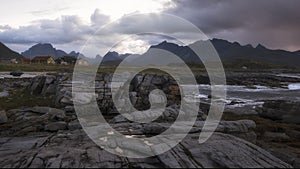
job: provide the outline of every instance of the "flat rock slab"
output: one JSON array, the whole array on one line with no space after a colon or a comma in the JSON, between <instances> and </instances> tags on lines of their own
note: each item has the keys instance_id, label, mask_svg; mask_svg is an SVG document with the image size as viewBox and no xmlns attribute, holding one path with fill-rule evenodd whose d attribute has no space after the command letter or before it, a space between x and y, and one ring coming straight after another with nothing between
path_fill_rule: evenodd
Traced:
<instances>
[{"instance_id":1,"label":"flat rock slab","mask_svg":"<svg viewBox=\"0 0 300 169\"><path fill-rule=\"evenodd\" d=\"M208 141L203 144L198 143L199 134L190 134L178 145L171 150L158 156L142 159L130 159L114 155L103 150L90 140L82 130L77 130L73 131L63 131L55 134L43 133L37 134L33 136L1 138L0 151L0 167L27 167L34 168L41 167L54 168L63 167L73 168L84 167L112 167L116 168L123 167L129 168L136 167L150 168L167 167L165 168L174 167L195 167L199 168L208 167L252 167L267 168L271 167L288 168L292 166L290 166L259 147L230 135L219 133L215 133Z\"/></svg>"}]
</instances>

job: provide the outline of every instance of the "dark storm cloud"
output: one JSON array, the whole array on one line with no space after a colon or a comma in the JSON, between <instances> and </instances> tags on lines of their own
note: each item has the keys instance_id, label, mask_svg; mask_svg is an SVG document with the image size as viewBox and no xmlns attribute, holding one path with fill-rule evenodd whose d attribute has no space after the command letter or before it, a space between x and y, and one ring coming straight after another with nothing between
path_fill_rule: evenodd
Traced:
<instances>
[{"instance_id":1,"label":"dark storm cloud","mask_svg":"<svg viewBox=\"0 0 300 169\"><path fill-rule=\"evenodd\" d=\"M147 32L151 32L158 31L172 34L175 33L186 32L195 31L185 25L186 21L185 21L181 19L174 19L174 17L165 15L157 14L145 14L135 13L133 14L124 16L117 21L108 26L106 31L109 32L109 31L122 34L130 34L138 32L144 33Z\"/></svg>"},{"instance_id":2,"label":"dark storm cloud","mask_svg":"<svg viewBox=\"0 0 300 169\"><path fill-rule=\"evenodd\" d=\"M66 43L81 39L81 33L89 30L82 24L79 18L75 16L64 16L60 19L54 20L40 20L32 24L32 25L20 27L15 29L10 29L0 33L0 38L2 42L7 43L34 43L45 42L62 43Z\"/></svg>"},{"instance_id":3,"label":"dark storm cloud","mask_svg":"<svg viewBox=\"0 0 300 169\"><path fill-rule=\"evenodd\" d=\"M227 38L225 39L239 41L243 43L250 43L254 44L261 43L265 44L270 48L300 49L300 15L299 11L300 1L294 0L253 0L249 1L233 0L174 0L176 7L165 12L168 12L177 15L189 20L200 28L205 33L212 37Z\"/></svg>"},{"instance_id":4,"label":"dark storm cloud","mask_svg":"<svg viewBox=\"0 0 300 169\"><path fill-rule=\"evenodd\" d=\"M11 28L8 26L0 26L0 30L1 29L5 31L0 32L0 41L4 43L15 44L22 44L43 43L48 42L58 44L62 44L71 43L79 41L85 41L86 37L94 33L97 26L104 24L109 22L109 17L100 13L96 9L91 18L92 25L87 24L81 20L79 16L75 15L71 16L61 16L60 18L53 20L49 20L47 19L34 21L30 25L26 26L22 26L18 28Z\"/></svg>"},{"instance_id":5,"label":"dark storm cloud","mask_svg":"<svg viewBox=\"0 0 300 169\"><path fill-rule=\"evenodd\" d=\"M174 0L165 6L165 12L170 13L188 20L198 27L207 35L211 38L221 38L232 41L237 41L246 44L250 43L255 46L259 43L263 44L270 48L276 48L292 50L300 50L300 14L298 11L300 4L300 0L250 0L252 1L232 0ZM43 42L48 42L61 45L74 44L82 44L102 26L109 22L111 18L97 9L90 17L90 23L81 20L79 16L63 16L58 19L52 20L40 20L33 22L27 26L22 26L18 28L12 28L6 25L0 25L0 41L9 44L31 44ZM188 41L200 40L196 33L184 26L186 22L182 20L172 19L167 19L158 13L145 15L143 18L132 15L125 15L117 21L108 25L100 32L98 32L94 35L100 35L96 43L105 47L109 46L122 39L124 35L129 35L136 32L153 32L153 30L159 30L163 33ZM149 37L149 39L141 38L151 44L156 44L166 39L171 40L169 37ZM38 14L40 11L34 11Z\"/></svg>"}]
</instances>

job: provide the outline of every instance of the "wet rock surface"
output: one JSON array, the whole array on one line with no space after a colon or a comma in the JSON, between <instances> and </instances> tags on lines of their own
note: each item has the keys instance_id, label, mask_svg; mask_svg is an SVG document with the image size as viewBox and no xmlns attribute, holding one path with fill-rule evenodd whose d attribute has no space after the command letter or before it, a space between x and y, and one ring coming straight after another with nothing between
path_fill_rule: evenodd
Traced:
<instances>
[{"instance_id":1,"label":"wet rock surface","mask_svg":"<svg viewBox=\"0 0 300 169\"><path fill-rule=\"evenodd\" d=\"M1 130L0 132L2 136L11 135L25 135L31 132L48 131L56 131L62 129L67 129L65 128L67 127L63 127L63 123L66 126L65 121L69 121L70 117L66 117L65 112L61 110L55 108L43 107L32 107L34 108L18 109L14 109L7 111L7 115L8 119L5 126L1 126Z\"/></svg>"},{"instance_id":2,"label":"wet rock surface","mask_svg":"<svg viewBox=\"0 0 300 169\"><path fill-rule=\"evenodd\" d=\"M154 168L165 167L169 168L188 167L196 168L219 167L278 167L282 168L291 167L283 162L264 150L250 143L226 134L216 133L206 142L202 144L198 143L199 134L189 134L181 143L171 150L163 154L154 157L143 159L133 159L121 157L111 154L100 148L91 141L82 130L77 130L73 131L63 131L51 134L45 133L36 133L30 136L16 137L1 137L0 156L0 167L30 167L34 168L41 167L77 167L123 167Z\"/></svg>"},{"instance_id":3,"label":"wet rock surface","mask_svg":"<svg viewBox=\"0 0 300 169\"><path fill-rule=\"evenodd\" d=\"M36 106L0 111L0 167L112 167L141 168L176 167L190 167L194 168L213 167L275 167L286 168L299 166L298 154L290 148L278 148L275 144L261 141L272 140L279 140L284 141L294 139L299 141L299 132L296 128L263 132L258 135L256 123L252 120L235 120L221 121L212 137L206 143L198 144L199 134L202 130L209 108L209 103L205 102L199 109L197 120L186 138L178 145L166 153L149 158L135 159L120 157L107 152L95 144L84 132L78 120L73 106L74 102L84 105L94 100L98 105L112 127L123 134L131 137L154 136L161 133L170 127L178 115L180 104L180 88L173 79L163 75L137 75L131 83L129 94L131 103L139 110L147 111L151 103L161 102L164 98L160 97L148 98L149 94L152 90L159 89L166 93L167 103L167 109L161 114L154 112L148 112L149 117L160 115L154 122L148 124L132 122L120 115L113 105L109 81L112 77L110 73L97 75L95 82L90 83L91 88L81 88L82 82L71 82L71 75L61 74L56 76L50 75L36 77L26 84L16 83L19 88L27 88L34 95L53 95L56 102L56 108ZM259 116L281 122L300 124L297 122L299 106L297 102L275 101L266 101L260 109L251 109L259 112ZM240 74L228 74L229 84L237 84L250 86L257 85L263 85L279 87L283 87L282 81L291 82L299 82L295 78L272 76L266 78L268 74L254 74L250 76ZM72 95L72 85L79 89L78 96L74 99ZM198 76L198 81L205 83L206 75ZM187 115L194 108L186 107L182 109ZM185 130L183 125L175 130L180 132ZM96 91L96 95L88 95L91 89ZM123 105L125 110L129 103L124 100ZM135 119L143 117L133 113ZM243 82L239 79L245 79L245 76L249 78ZM239 102L235 102L231 105L241 104ZM282 112L290 112L283 115ZM247 111L246 108L240 111ZM12 87L9 83L5 84Z\"/></svg>"},{"instance_id":4,"label":"wet rock surface","mask_svg":"<svg viewBox=\"0 0 300 169\"><path fill-rule=\"evenodd\" d=\"M81 129L77 120L72 120L69 116L65 115L65 111L59 109L43 107L34 107L23 110L17 109L8 111L8 115L9 119L6 127L1 126L0 153L0 166L3 167L99 167L143 167L147 168L158 167L219 167L291 167L264 150L247 141L237 138L240 135L251 133L256 126L254 122L249 120L233 121L222 121L218 127L215 134L206 142L203 145L198 143L199 134L204 124L204 121L197 121L187 137L181 143L171 150L163 154L154 157L143 159L132 159L120 157L109 153L97 146ZM170 124L167 120L165 122L145 124L123 122L123 123L110 124L117 130L120 131L125 135L132 136L147 135L152 136L160 133L168 128ZM245 139L253 142L252 137Z\"/></svg>"}]
</instances>

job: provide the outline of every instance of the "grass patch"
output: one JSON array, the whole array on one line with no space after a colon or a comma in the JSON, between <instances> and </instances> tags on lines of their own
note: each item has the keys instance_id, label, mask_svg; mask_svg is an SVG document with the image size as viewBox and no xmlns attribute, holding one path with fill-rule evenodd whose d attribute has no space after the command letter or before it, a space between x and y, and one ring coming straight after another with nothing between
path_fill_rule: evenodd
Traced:
<instances>
[{"instance_id":1,"label":"grass patch","mask_svg":"<svg viewBox=\"0 0 300 169\"><path fill-rule=\"evenodd\" d=\"M44 106L50 107L54 107L55 105L54 98L49 96L35 95L31 95L29 91L25 89L18 89L8 92L10 93L9 96L0 98L0 110L7 110L24 107Z\"/></svg>"},{"instance_id":2,"label":"grass patch","mask_svg":"<svg viewBox=\"0 0 300 169\"><path fill-rule=\"evenodd\" d=\"M73 72L75 65L69 65L49 64L35 64L21 63L17 64L7 63L0 63L0 72L22 71L25 72ZM230 71L245 72L268 72L273 69L277 69L284 70L290 72L299 72L299 69L285 68L287 67L266 66L265 64L258 63L254 63L246 65L249 69L245 70L241 68L244 64L240 63L237 65L230 63L231 64L225 63L223 65L226 72ZM80 66L80 71L85 72L89 72L92 70L98 70L98 73L113 73L117 67L115 66L99 65L101 66L95 65L88 66ZM200 74L206 73L206 68L202 65L189 65L190 69L195 75ZM183 72L179 65L171 65L169 66L165 66L164 68L168 69L182 75L186 74L188 72ZM160 70L163 66L157 66L157 69L154 65L153 69L149 69L143 72L146 73L157 74L161 74ZM124 68L124 72L128 71L132 71L136 70L136 67L132 66L133 67L128 67Z\"/></svg>"},{"instance_id":3,"label":"grass patch","mask_svg":"<svg viewBox=\"0 0 300 169\"><path fill-rule=\"evenodd\" d=\"M49 64L21 64L23 63L18 64L2 63L0 63L0 72L11 71L16 71L33 72L44 72L49 71L68 72L72 72L74 67L74 65L67 65Z\"/></svg>"}]
</instances>

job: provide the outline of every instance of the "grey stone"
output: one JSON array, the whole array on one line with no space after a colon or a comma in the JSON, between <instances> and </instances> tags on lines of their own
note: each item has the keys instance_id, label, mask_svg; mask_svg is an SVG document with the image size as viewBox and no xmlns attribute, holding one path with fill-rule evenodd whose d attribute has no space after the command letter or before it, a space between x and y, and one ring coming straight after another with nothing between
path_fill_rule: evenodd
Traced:
<instances>
[{"instance_id":1,"label":"grey stone","mask_svg":"<svg viewBox=\"0 0 300 169\"><path fill-rule=\"evenodd\" d=\"M67 123L65 122L55 122L45 125L45 130L48 131L54 131L63 130L67 129Z\"/></svg>"},{"instance_id":2,"label":"grey stone","mask_svg":"<svg viewBox=\"0 0 300 169\"><path fill-rule=\"evenodd\" d=\"M167 100L164 93L162 92L164 91L158 90L157 89L152 91L151 92L149 98L150 104L153 106L158 105L162 107L165 107Z\"/></svg>"},{"instance_id":3,"label":"grey stone","mask_svg":"<svg viewBox=\"0 0 300 169\"><path fill-rule=\"evenodd\" d=\"M42 93L44 94L48 94L49 95L57 93L56 92L56 84L51 84L47 87L46 87L44 92Z\"/></svg>"},{"instance_id":4,"label":"grey stone","mask_svg":"<svg viewBox=\"0 0 300 169\"><path fill-rule=\"evenodd\" d=\"M26 111L30 111L41 114L47 114L50 110L52 108L46 107L40 107L36 106L36 107L25 109Z\"/></svg>"},{"instance_id":5,"label":"grey stone","mask_svg":"<svg viewBox=\"0 0 300 169\"><path fill-rule=\"evenodd\" d=\"M66 106L65 109L66 112L74 112L75 111L74 106Z\"/></svg>"},{"instance_id":6,"label":"grey stone","mask_svg":"<svg viewBox=\"0 0 300 169\"><path fill-rule=\"evenodd\" d=\"M41 94L45 83L46 77L47 76L38 76L34 78L31 83L29 87L31 91L32 94Z\"/></svg>"},{"instance_id":7,"label":"grey stone","mask_svg":"<svg viewBox=\"0 0 300 169\"><path fill-rule=\"evenodd\" d=\"M53 83L56 79L56 76L51 75L47 75L46 77L45 84L49 84Z\"/></svg>"},{"instance_id":8,"label":"grey stone","mask_svg":"<svg viewBox=\"0 0 300 169\"><path fill-rule=\"evenodd\" d=\"M64 120L65 116L65 112L62 110L54 108L46 107L32 107L34 108L29 108L24 110L29 111L43 115L43 113L45 118L47 116L49 120Z\"/></svg>"},{"instance_id":9,"label":"grey stone","mask_svg":"<svg viewBox=\"0 0 300 169\"><path fill-rule=\"evenodd\" d=\"M78 120L74 120L74 121L69 122L68 127L69 130L75 130L83 128L82 127Z\"/></svg>"},{"instance_id":10,"label":"grey stone","mask_svg":"<svg viewBox=\"0 0 300 169\"><path fill-rule=\"evenodd\" d=\"M153 77L151 82L156 85L161 85L165 83L166 83L166 79L162 76L157 76L159 75Z\"/></svg>"},{"instance_id":11,"label":"grey stone","mask_svg":"<svg viewBox=\"0 0 300 169\"><path fill-rule=\"evenodd\" d=\"M7 122L8 120L7 116L5 111L0 111L0 124L3 124Z\"/></svg>"}]
</instances>

